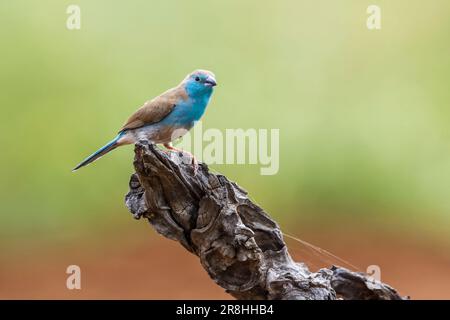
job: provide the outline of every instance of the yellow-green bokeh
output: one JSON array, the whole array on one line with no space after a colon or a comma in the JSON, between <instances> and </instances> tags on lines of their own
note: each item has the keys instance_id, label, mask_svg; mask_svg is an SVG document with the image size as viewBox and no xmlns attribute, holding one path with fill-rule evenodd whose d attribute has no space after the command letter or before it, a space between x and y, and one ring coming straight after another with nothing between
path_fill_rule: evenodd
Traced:
<instances>
[{"instance_id":1,"label":"yellow-green bokeh","mask_svg":"<svg viewBox=\"0 0 450 320\"><path fill-rule=\"evenodd\" d=\"M376 1L382 11L382 30L371 31L366 28L366 8L373 2L357 0L322 1L180 1L18 1L0 2L0 103L2 155L0 159L0 233L11 240L31 236L62 237L81 233L94 236L100 225L119 225L131 219L123 203L132 166L132 147L122 148L74 174L70 170L80 160L112 138L128 116L146 100L177 84L187 73L197 68L214 70L219 84L203 122L203 128L280 128L280 172L273 176L260 176L258 166L218 165L212 166L247 189L255 200L282 222L302 220L315 221L344 217L354 221L372 219L387 229L393 224L409 229L424 228L432 235L449 230L450 213L450 62L450 1ZM81 30L66 29L66 7L77 3L81 9Z\"/></svg>"}]
</instances>

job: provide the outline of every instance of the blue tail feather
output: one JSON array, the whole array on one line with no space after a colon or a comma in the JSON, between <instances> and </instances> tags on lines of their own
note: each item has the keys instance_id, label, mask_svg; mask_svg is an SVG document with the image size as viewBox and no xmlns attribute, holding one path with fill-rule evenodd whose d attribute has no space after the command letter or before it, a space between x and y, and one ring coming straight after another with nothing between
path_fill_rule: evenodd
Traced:
<instances>
[{"instance_id":1,"label":"blue tail feather","mask_svg":"<svg viewBox=\"0 0 450 320\"><path fill-rule=\"evenodd\" d=\"M75 171L82 167L87 165L93 162L114 149L119 146L118 144L118 140L120 139L124 132L120 132L114 139L104 146L89 156L85 159L71 171Z\"/></svg>"}]
</instances>

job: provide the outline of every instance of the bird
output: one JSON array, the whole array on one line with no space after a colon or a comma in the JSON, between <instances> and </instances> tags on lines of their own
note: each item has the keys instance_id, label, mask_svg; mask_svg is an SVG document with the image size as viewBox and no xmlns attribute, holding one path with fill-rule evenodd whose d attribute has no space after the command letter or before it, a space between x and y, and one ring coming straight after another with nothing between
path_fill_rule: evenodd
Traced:
<instances>
[{"instance_id":1,"label":"bird","mask_svg":"<svg viewBox=\"0 0 450 320\"><path fill-rule=\"evenodd\" d=\"M172 146L171 142L179 138L190 130L194 125L203 115L210 101L214 88L217 84L215 75L211 71L199 69L188 74L181 83L177 86L144 103L136 112L131 115L119 131L116 137L112 140L79 163L72 171L75 171L91 163L110 152L118 147L135 143L141 140L146 140L154 144L161 144L169 150L178 152L182 151ZM194 156L193 160L195 164Z\"/></svg>"}]
</instances>

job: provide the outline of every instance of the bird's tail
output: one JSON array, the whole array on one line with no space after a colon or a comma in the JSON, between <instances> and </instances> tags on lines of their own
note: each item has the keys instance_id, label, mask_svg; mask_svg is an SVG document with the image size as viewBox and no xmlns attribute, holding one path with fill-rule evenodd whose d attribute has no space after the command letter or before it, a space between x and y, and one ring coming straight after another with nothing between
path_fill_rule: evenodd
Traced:
<instances>
[{"instance_id":1,"label":"bird's tail","mask_svg":"<svg viewBox=\"0 0 450 320\"><path fill-rule=\"evenodd\" d=\"M120 146L119 140L125 132L120 132L114 139L104 146L89 156L85 159L71 171L75 171L82 167L83 167L93 162L109 152Z\"/></svg>"}]
</instances>

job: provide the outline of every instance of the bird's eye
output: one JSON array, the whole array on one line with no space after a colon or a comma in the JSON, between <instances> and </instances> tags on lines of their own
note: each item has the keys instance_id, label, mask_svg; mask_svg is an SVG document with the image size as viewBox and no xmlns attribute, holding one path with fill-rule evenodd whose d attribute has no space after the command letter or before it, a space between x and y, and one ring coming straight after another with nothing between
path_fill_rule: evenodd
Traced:
<instances>
[{"instance_id":1,"label":"bird's eye","mask_svg":"<svg viewBox=\"0 0 450 320\"><path fill-rule=\"evenodd\" d=\"M197 75L197 77L195 77L195 81L198 81L196 82L200 81L200 79Z\"/></svg>"}]
</instances>

